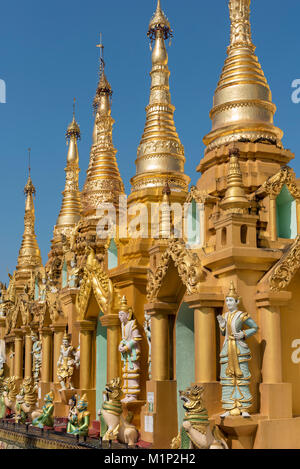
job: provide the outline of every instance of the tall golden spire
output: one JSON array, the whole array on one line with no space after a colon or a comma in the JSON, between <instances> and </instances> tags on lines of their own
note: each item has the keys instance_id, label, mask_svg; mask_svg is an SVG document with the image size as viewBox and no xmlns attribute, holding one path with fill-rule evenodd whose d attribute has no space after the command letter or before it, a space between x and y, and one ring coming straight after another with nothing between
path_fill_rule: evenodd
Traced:
<instances>
[{"instance_id":1,"label":"tall golden spire","mask_svg":"<svg viewBox=\"0 0 300 469\"><path fill-rule=\"evenodd\" d=\"M271 91L255 53L255 47L252 42L250 20L250 0L229 0L229 7L231 26L231 33L230 44L227 50L227 58L214 96L213 107L210 113L212 121L212 131L203 138L208 151L214 148L230 142L242 141L269 143L281 147L282 131L273 125L273 117L277 108L272 101Z\"/></svg>"},{"instance_id":2,"label":"tall golden spire","mask_svg":"<svg viewBox=\"0 0 300 469\"><path fill-rule=\"evenodd\" d=\"M157 8L149 24L148 36L154 44L152 55L151 87L149 104L146 108L146 122L144 132L137 152L136 169L136 175L131 180L133 192L140 189L156 187L164 187L168 179L171 189L186 190L190 179L184 173L184 165L185 161L184 150L177 133L174 122L174 114L175 108L171 103L169 83L170 72L168 68L168 55L164 41L173 36L170 24L161 8L160 0L158 0Z\"/></svg>"},{"instance_id":3,"label":"tall golden spire","mask_svg":"<svg viewBox=\"0 0 300 469\"><path fill-rule=\"evenodd\" d=\"M54 237L61 234L66 234L77 224L80 219L81 211L81 206L79 186L79 158L77 142L81 137L80 129L75 118L75 100L74 98L73 119L66 131L66 137L69 147L67 157L67 165L65 169L66 177L65 188L63 192L63 199L61 208L54 231Z\"/></svg>"},{"instance_id":4,"label":"tall golden spire","mask_svg":"<svg viewBox=\"0 0 300 469\"><path fill-rule=\"evenodd\" d=\"M221 204L222 208L229 211L233 210L242 211L250 206L249 202L246 196L243 184L242 175L239 162L239 150L234 147L229 151L229 169L227 177L227 190L224 198Z\"/></svg>"},{"instance_id":5,"label":"tall golden spire","mask_svg":"<svg viewBox=\"0 0 300 469\"><path fill-rule=\"evenodd\" d=\"M112 129L115 121L111 116L111 100L112 90L105 74L105 65L103 57L103 51L104 47L101 40L98 46L100 49L100 77L94 101L95 116L95 127L93 135L93 145L91 151L89 167L87 171L87 175L82 194L83 214L87 216L94 214L99 205L104 202L112 202L117 204L119 195L124 193L124 186L119 171L116 158L117 150L114 148L112 138Z\"/></svg>"},{"instance_id":6,"label":"tall golden spire","mask_svg":"<svg viewBox=\"0 0 300 469\"><path fill-rule=\"evenodd\" d=\"M27 182L24 189L24 193L26 197L24 223L24 230L21 247L19 253L17 267L17 281L19 285L24 278L23 284L25 285L25 280L29 278L27 274L38 266L42 265L40 250L37 241L35 231L35 211L33 199L36 193L36 191L31 179L30 156L31 149L29 149L29 173Z\"/></svg>"}]
</instances>

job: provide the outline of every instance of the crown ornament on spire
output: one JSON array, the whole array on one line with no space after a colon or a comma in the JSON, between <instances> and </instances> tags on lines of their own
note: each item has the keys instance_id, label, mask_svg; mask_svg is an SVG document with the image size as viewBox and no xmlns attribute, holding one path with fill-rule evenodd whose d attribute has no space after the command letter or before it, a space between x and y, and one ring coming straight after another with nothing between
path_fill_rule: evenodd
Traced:
<instances>
[{"instance_id":1,"label":"crown ornament on spire","mask_svg":"<svg viewBox=\"0 0 300 469\"><path fill-rule=\"evenodd\" d=\"M147 35L150 39L151 43L155 40L158 30L163 32L163 36L165 40L173 37L173 31L171 28L170 23L165 14L162 10L161 8L161 4L160 0L158 0L156 10L149 24L149 27Z\"/></svg>"},{"instance_id":2,"label":"crown ornament on spire","mask_svg":"<svg viewBox=\"0 0 300 469\"><path fill-rule=\"evenodd\" d=\"M72 137L74 137L78 140L82 139L81 138L81 135L80 128L77 122L76 121L75 116L76 100L74 97L73 106L73 119L71 123L69 125L66 132L66 139L68 143Z\"/></svg>"},{"instance_id":3,"label":"crown ornament on spire","mask_svg":"<svg viewBox=\"0 0 300 469\"><path fill-rule=\"evenodd\" d=\"M24 195L26 195L31 194L35 196L36 194L36 190L31 178L31 148L29 148L28 151L28 179L26 184L24 188Z\"/></svg>"},{"instance_id":4,"label":"crown ornament on spire","mask_svg":"<svg viewBox=\"0 0 300 469\"><path fill-rule=\"evenodd\" d=\"M102 33L100 33L100 43L96 45L100 50L100 58L99 79L98 86L96 92L96 96L95 96L93 104L94 112L98 111L97 110L101 95L105 95L105 94L111 97L113 93L111 86L106 77L105 72L104 50L104 46L102 42Z\"/></svg>"}]
</instances>

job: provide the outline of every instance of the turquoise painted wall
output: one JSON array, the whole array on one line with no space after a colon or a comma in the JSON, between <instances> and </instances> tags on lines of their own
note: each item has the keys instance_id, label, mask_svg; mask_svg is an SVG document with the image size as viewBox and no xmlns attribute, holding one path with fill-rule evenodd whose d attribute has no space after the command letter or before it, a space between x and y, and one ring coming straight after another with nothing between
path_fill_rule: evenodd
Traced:
<instances>
[{"instance_id":1,"label":"turquoise painted wall","mask_svg":"<svg viewBox=\"0 0 300 469\"><path fill-rule=\"evenodd\" d=\"M96 413L102 405L102 394L105 389L107 382L107 328L101 325L100 321L98 321L97 329L96 334Z\"/></svg>"},{"instance_id":2,"label":"turquoise painted wall","mask_svg":"<svg viewBox=\"0 0 300 469\"><path fill-rule=\"evenodd\" d=\"M200 225L200 217L199 206L197 206L197 204L194 199L193 199L189 206L187 218L187 223L188 227L187 231L188 239L188 244L191 246L196 245L200 245L202 242L201 238Z\"/></svg>"},{"instance_id":3,"label":"turquoise painted wall","mask_svg":"<svg viewBox=\"0 0 300 469\"><path fill-rule=\"evenodd\" d=\"M176 369L177 391L183 390L191 385L195 380L195 376L194 372L195 368L194 351L194 314L193 310L189 308L187 304L183 303L179 311L176 323ZM178 416L178 425L181 426L184 415L184 410L180 399L178 398L177 402Z\"/></svg>"},{"instance_id":4,"label":"turquoise painted wall","mask_svg":"<svg viewBox=\"0 0 300 469\"><path fill-rule=\"evenodd\" d=\"M276 200L277 230L277 234L279 238L294 239L297 235L297 221L296 206L296 202L290 193L286 185L284 185L279 195Z\"/></svg>"},{"instance_id":5,"label":"turquoise painted wall","mask_svg":"<svg viewBox=\"0 0 300 469\"><path fill-rule=\"evenodd\" d=\"M112 269L117 267L118 265L118 250L115 241L112 239L109 246L108 251L108 269Z\"/></svg>"}]
</instances>

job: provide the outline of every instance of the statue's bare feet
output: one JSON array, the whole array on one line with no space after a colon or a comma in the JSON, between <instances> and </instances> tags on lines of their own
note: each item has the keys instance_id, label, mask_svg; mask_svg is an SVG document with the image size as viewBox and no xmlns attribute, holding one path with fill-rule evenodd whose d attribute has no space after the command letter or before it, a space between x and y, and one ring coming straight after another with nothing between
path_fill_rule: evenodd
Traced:
<instances>
[{"instance_id":1,"label":"statue's bare feet","mask_svg":"<svg viewBox=\"0 0 300 469\"><path fill-rule=\"evenodd\" d=\"M226 412L220 415L221 420L222 419L227 417L231 414L229 413L231 412L227 411Z\"/></svg>"},{"instance_id":2,"label":"statue's bare feet","mask_svg":"<svg viewBox=\"0 0 300 469\"><path fill-rule=\"evenodd\" d=\"M251 417L249 413L244 411L243 413L242 411L242 417L245 418L251 418Z\"/></svg>"}]
</instances>

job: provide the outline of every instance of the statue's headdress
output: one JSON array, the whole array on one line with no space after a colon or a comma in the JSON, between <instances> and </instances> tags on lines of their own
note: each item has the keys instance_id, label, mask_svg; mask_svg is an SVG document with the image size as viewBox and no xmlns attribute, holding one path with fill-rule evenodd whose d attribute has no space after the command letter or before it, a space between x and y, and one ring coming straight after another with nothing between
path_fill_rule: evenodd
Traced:
<instances>
[{"instance_id":1,"label":"statue's headdress","mask_svg":"<svg viewBox=\"0 0 300 469\"><path fill-rule=\"evenodd\" d=\"M124 295L121 300L120 305L120 311L123 311L127 313L128 315L128 319L131 320L132 318L132 308L129 307L127 301L126 296Z\"/></svg>"},{"instance_id":2,"label":"statue's headdress","mask_svg":"<svg viewBox=\"0 0 300 469\"><path fill-rule=\"evenodd\" d=\"M85 408L85 410L88 406L88 403L87 396L85 393L83 396L78 399L77 407L78 406L80 406Z\"/></svg>"},{"instance_id":3,"label":"statue's headdress","mask_svg":"<svg viewBox=\"0 0 300 469\"><path fill-rule=\"evenodd\" d=\"M45 397L45 401L48 402L53 402L54 398L54 396L53 391L50 391Z\"/></svg>"},{"instance_id":4,"label":"statue's headdress","mask_svg":"<svg viewBox=\"0 0 300 469\"><path fill-rule=\"evenodd\" d=\"M231 281L229 290L226 296L226 297L230 297L235 299L238 300L240 299L235 288L233 281Z\"/></svg>"}]
</instances>

